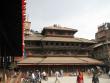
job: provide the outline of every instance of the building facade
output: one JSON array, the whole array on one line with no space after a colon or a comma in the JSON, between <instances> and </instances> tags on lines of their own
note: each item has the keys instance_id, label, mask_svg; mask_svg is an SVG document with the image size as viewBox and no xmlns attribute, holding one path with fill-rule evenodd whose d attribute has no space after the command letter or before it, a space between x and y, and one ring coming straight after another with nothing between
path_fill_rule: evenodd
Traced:
<instances>
[{"instance_id":1,"label":"building facade","mask_svg":"<svg viewBox=\"0 0 110 83\"><path fill-rule=\"evenodd\" d=\"M110 65L110 23L104 23L104 24L98 27L98 32L95 34L97 43L93 48L94 48L93 55L94 58L101 60L105 62L105 65Z\"/></svg>"},{"instance_id":2,"label":"building facade","mask_svg":"<svg viewBox=\"0 0 110 83\"><path fill-rule=\"evenodd\" d=\"M89 67L95 67L97 65L102 65L102 62L99 61L95 59L91 58L91 51L90 46L95 44L95 42L87 39L81 38L77 38L73 35L78 31L75 29L65 27L61 27L61 26L55 24L55 25L47 27L44 27L41 33L34 33L30 35L26 36L25 37L25 46L26 58L18 63L19 67L21 68L25 66L25 68L30 68L30 66L32 66L36 68L40 68L38 69L41 70L41 71L45 69L49 74L50 69L54 71L62 69L66 72L73 72L71 71L78 69L76 70L82 69L81 67L83 66L83 70L85 70Z\"/></svg>"},{"instance_id":3,"label":"building facade","mask_svg":"<svg viewBox=\"0 0 110 83\"><path fill-rule=\"evenodd\" d=\"M60 56L58 55L65 56L86 56L90 57L90 53L89 55L90 49L88 49L89 46L95 43L95 42L90 41L82 38L74 38L74 34L78 31L74 29L75 30L71 29L70 30L68 29L63 28L65 27L61 28L63 27L59 27L55 25L51 27L45 27L42 32L41 34L35 34L32 36L27 36L25 39L25 46L26 52L29 52L30 54L29 53L30 57L32 53L32 56L37 56L35 55L39 56L37 55L42 56Z\"/></svg>"},{"instance_id":4,"label":"building facade","mask_svg":"<svg viewBox=\"0 0 110 83\"><path fill-rule=\"evenodd\" d=\"M95 38L98 43L101 42L110 41L110 23L104 23L104 24L98 27L98 31L95 35Z\"/></svg>"}]
</instances>

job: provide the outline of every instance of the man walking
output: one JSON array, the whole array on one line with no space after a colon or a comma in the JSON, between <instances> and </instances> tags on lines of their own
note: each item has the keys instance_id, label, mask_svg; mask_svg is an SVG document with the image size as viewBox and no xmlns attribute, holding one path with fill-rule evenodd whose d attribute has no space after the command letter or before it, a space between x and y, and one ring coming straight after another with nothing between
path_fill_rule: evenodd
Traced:
<instances>
[{"instance_id":1,"label":"man walking","mask_svg":"<svg viewBox=\"0 0 110 83\"><path fill-rule=\"evenodd\" d=\"M93 73L92 82L93 83L99 83L99 79L97 74L95 73Z\"/></svg>"},{"instance_id":2,"label":"man walking","mask_svg":"<svg viewBox=\"0 0 110 83\"><path fill-rule=\"evenodd\" d=\"M56 71L55 74L56 78L55 83L60 83L59 79L58 79L60 75L59 71Z\"/></svg>"}]
</instances>

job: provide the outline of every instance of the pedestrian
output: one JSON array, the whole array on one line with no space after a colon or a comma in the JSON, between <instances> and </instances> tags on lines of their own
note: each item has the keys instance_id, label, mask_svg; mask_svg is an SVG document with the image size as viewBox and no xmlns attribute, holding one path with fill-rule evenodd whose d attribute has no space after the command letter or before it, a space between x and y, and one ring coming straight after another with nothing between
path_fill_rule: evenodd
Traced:
<instances>
[{"instance_id":1,"label":"pedestrian","mask_svg":"<svg viewBox=\"0 0 110 83\"><path fill-rule=\"evenodd\" d=\"M83 74L82 72L79 72L79 75L77 77L77 83L84 83Z\"/></svg>"},{"instance_id":2,"label":"pedestrian","mask_svg":"<svg viewBox=\"0 0 110 83\"><path fill-rule=\"evenodd\" d=\"M53 71L51 69L50 74L50 76L53 76Z\"/></svg>"},{"instance_id":3,"label":"pedestrian","mask_svg":"<svg viewBox=\"0 0 110 83\"><path fill-rule=\"evenodd\" d=\"M61 68L60 73L61 77L63 77L63 70Z\"/></svg>"},{"instance_id":4,"label":"pedestrian","mask_svg":"<svg viewBox=\"0 0 110 83\"><path fill-rule=\"evenodd\" d=\"M35 73L36 78L36 82L41 83L41 74L39 70L36 70L36 75Z\"/></svg>"},{"instance_id":5,"label":"pedestrian","mask_svg":"<svg viewBox=\"0 0 110 83\"><path fill-rule=\"evenodd\" d=\"M109 79L110 77L110 69L108 73Z\"/></svg>"},{"instance_id":6,"label":"pedestrian","mask_svg":"<svg viewBox=\"0 0 110 83\"><path fill-rule=\"evenodd\" d=\"M97 74L95 73L93 73L92 82L93 83L99 83L99 79Z\"/></svg>"},{"instance_id":7,"label":"pedestrian","mask_svg":"<svg viewBox=\"0 0 110 83\"><path fill-rule=\"evenodd\" d=\"M27 71L26 73L26 77L28 80L29 76L29 71Z\"/></svg>"},{"instance_id":8,"label":"pedestrian","mask_svg":"<svg viewBox=\"0 0 110 83\"><path fill-rule=\"evenodd\" d=\"M43 70L42 75L44 80L47 80L47 73L44 71Z\"/></svg>"},{"instance_id":9,"label":"pedestrian","mask_svg":"<svg viewBox=\"0 0 110 83\"><path fill-rule=\"evenodd\" d=\"M91 72L93 73L94 72L94 68L91 68Z\"/></svg>"},{"instance_id":10,"label":"pedestrian","mask_svg":"<svg viewBox=\"0 0 110 83\"><path fill-rule=\"evenodd\" d=\"M0 83L1 83L3 76L1 72L0 73Z\"/></svg>"},{"instance_id":11,"label":"pedestrian","mask_svg":"<svg viewBox=\"0 0 110 83\"><path fill-rule=\"evenodd\" d=\"M58 83L56 82L60 83L59 78L60 74L59 71L56 71L55 74L56 78L55 83Z\"/></svg>"},{"instance_id":12,"label":"pedestrian","mask_svg":"<svg viewBox=\"0 0 110 83\"><path fill-rule=\"evenodd\" d=\"M32 76L32 82L35 83L35 78L36 80L35 74L33 71Z\"/></svg>"}]
</instances>

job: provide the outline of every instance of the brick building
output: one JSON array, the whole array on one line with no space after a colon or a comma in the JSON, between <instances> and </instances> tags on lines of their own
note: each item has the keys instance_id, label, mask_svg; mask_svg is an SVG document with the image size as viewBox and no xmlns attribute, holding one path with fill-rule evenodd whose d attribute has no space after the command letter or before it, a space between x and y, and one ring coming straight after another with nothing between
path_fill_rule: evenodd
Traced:
<instances>
[{"instance_id":1,"label":"brick building","mask_svg":"<svg viewBox=\"0 0 110 83\"><path fill-rule=\"evenodd\" d=\"M97 43L93 48L94 48L93 55L94 58L101 60L105 62L105 65L110 65L110 23L104 23L104 24L98 27L98 32L95 34Z\"/></svg>"},{"instance_id":2,"label":"brick building","mask_svg":"<svg viewBox=\"0 0 110 83\"><path fill-rule=\"evenodd\" d=\"M73 35L78 31L75 29L65 27L61 27L61 26L55 24L55 25L47 27L44 27L41 33L34 33L27 36L25 36L25 46L26 58L18 63L19 67L24 69L24 68L28 69L31 68L32 70L31 65L33 68L37 68L42 71L44 69L49 73L50 70L56 71L57 70L63 69L66 72L71 72L75 70L80 69L85 70L85 72L87 68L94 67L98 65L102 65L102 62L95 59L91 58L91 50L90 46L95 44L95 42L87 39L81 38L77 38ZM83 66L83 69L82 68Z\"/></svg>"}]
</instances>

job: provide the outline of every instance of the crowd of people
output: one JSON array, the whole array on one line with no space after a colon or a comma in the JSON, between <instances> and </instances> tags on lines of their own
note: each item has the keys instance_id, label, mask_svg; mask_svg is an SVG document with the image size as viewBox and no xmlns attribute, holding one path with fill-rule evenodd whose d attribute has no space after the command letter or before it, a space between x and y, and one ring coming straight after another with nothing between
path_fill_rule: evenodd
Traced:
<instances>
[{"instance_id":1,"label":"crowd of people","mask_svg":"<svg viewBox=\"0 0 110 83\"><path fill-rule=\"evenodd\" d=\"M105 73L104 72L104 71L98 68L97 69L91 68L92 69L88 69L86 73L87 73L88 76L92 76L92 83L99 83L99 76ZM41 79L42 80L48 81L46 80L48 80L48 73L46 71L40 72L38 69L36 73L34 70L32 74L31 72L31 75L33 82L34 83L35 80L36 82L36 78L40 80L40 82L37 83L41 83ZM55 83L60 83L60 82L59 78L64 76L64 72L61 68L61 70L56 70L54 73L51 69L50 71L50 75L49 76L53 76L57 79L55 79ZM84 77L83 73L85 73L83 71L79 71L76 73L79 73L75 76L77 76L76 83L84 83ZM110 72L109 70L108 75L110 78ZM28 71L27 74L25 75L28 75Z\"/></svg>"},{"instance_id":2,"label":"crowd of people","mask_svg":"<svg viewBox=\"0 0 110 83\"><path fill-rule=\"evenodd\" d=\"M37 70L33 70L19 71L7 71L7 76L8 78L11 77L9 78L13 77L17 77L21 71L21 77L20 75L21 79L20 77L20 83L41 83L43 79L44 80L47 81L48 80L48 76L52 76L50 77L54 76L56 79L55 78L55 83L59 82L60 83L59 80L59 78L65 76L65 74L64 70L60 69L61 70L57 70L53 72L51 69L49 74L49 72L47 73L44 69L43 71ZM104 74L104 70L103 72L100 68L95 69L93 68L89 69L88 69L86 73L88 76L92 76L92 83L99 83L99 76L102 74ZM76 76L77 76L76 83L84 83L84 74L85 72L78 70L80 71L75 72L77 73ZM110 71L107 72L109 79L110 77ZM0 73L0 82L1 80L3 75Z\"/></svg>"},{"instance_id":3,"label":"crowd of people","mask_svg":"<svg viewBox=\"0 0 110 83\"><path fill-rule=\"evenodd\" d=\"M28 71L25 73L24 74L22 77L22 81L23 81L27 83L29 82L30 83L30 81L33 83L37 83L35 82L40 83L41 83L41 80L43 80L47 81L48 80L48 76L49 76L47 72L45 70L41 72L38 70L33 70L35 71L30 71L32 72ZM61 72L57 71L54 73L53 73L52 69L51 72L50 76L55 76L56 78L56 80L57 82L59 77L63 77L63 70L61 70L59 71Z\"/></svg>"}]
</instances>

